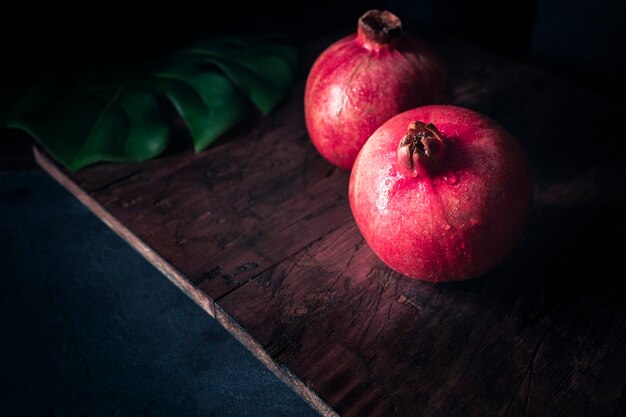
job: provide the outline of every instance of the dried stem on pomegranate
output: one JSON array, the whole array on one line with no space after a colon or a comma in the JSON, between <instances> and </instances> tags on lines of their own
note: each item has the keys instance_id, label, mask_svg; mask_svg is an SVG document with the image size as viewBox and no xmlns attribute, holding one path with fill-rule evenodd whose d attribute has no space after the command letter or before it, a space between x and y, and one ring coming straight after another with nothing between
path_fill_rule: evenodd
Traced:
<instances>
[{"instance_id":1,"label":"dried stem on pomegranate","mask_svg":"<svg viewBox=\"0 0 626 417\"><path fill-rule=\"evenodd\" d=\"M384 45L389 44L395 38L399 37L402 27L401 20L394 14L388 11L370 10L360 17L357 30L360 37L371 43L379 45Z\"/></svg>"},{"instance_id":2,"label":"dried stem on pomegranate","mask_svg":"<svg viewBox=\"0 0 626 417\"><path fill-rule=\"evenodd\" d=\"M441 164L443 158L445 153L445 143L440 133L433 124L426 124L420 121L413 121L408 126L407 133L402 139L399 144L397 152L397 162L399 171L406 176L416 177L422 175L428 175Z\"/></svg>"}]
</instances>

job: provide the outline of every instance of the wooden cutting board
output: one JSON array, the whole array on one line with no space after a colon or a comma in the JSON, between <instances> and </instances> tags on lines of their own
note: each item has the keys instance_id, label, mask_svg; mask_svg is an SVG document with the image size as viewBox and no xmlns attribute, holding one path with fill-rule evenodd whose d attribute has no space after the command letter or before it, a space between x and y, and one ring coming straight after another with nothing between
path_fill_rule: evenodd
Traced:
<instances>
[{"instance_id":1,"label":"wooden cutting board","mask_svg":"<svg viewBox=\"0 0 626 417\"><path fill-rule=\"evenodd\" d=\"M197 155L182 149L142 164L102 164L72 175L35 148L39 164L217 320L266 365L324 416L520 416L524 415L611 416L626 414L626 304L624 254L624 161L622 124L626 117L625 106L603 100L550 75L449 39L430 37L430 43L448 65L453 78L455 103L483 112L507 127L527 149L534 171L536 196L532 223L526 240L502 266L485 276L465 283L435 285L403 278L381 263L363 240L352 219L347 198L348 173L333 168L318 155L308 139L303 117L303 94L306 65L291 97L272 115L236 129L213 148ZM325 44L303 50L308 66Z\"/></svg>"}]
</instances>

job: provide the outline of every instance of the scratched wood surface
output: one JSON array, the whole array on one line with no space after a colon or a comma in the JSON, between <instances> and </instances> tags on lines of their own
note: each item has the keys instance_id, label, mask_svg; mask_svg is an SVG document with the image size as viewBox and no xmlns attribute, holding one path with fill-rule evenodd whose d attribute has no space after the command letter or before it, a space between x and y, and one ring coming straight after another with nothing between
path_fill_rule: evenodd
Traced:
<instances>
[{"instance_id":1,"label":"scratched wood surface","mask_svg":"<svg viewBox=\"0 0 626 417\"><path fill-rule=\"evenodd\" d=\"M237 128L216 146L198 155L180 149L145 164L99 165L71 175L38 150L34 152L39 163L246 345L252 352L323 415L363 416L626 416L626 306L624 248L625 214L623 122L626 118L625 105L604 100L545 73L449 39L433 36L428 39L447 64L453 79L455 103L481 111L499 121L514 134L527 149L534 171L536 196L532 223L526 240L502 266L483 277L464 283L436 285L405 279L386 268L369 249L352 220L347 199L348 174L333 168L319 157L309 141L304 124L302 99L306 70L324 43L305 48L302 77L288 100L272 115Z\"/></svg>"}]
</instances>

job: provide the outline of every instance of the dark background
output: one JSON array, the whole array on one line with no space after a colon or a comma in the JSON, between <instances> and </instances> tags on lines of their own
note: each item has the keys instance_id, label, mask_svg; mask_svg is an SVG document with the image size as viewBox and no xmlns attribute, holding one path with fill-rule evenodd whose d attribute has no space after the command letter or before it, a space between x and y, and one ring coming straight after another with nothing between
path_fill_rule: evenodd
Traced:
<instances>
[{"instance_id":1,"label":"dark background","mask_svg":"<svg viewBox=\"0 0 626 417\"><path fill-rule=\"evenodd\" d=\"M10 136L3 130L0 139L0 245L4 272L0 285L0 311L1 315L0 364L0 415L206 415L210 416L315 415L312 411L222 329L75 200L40 171L20 171L31 166L29 141L23 136ZM624 50L626 3L613 0L541 0L516 3L488 0L467 2L460 0L380 1L293 2L288 8L270 3L248 4L229 0L224 4L179 2L138 8L129 3L103 2L75 6L22 4L5 7L0 16L2 110L40 74L58 66L78 68L96 65L105 57L133 63L154 57L195 39L223 33L285 32L294 44L354 29L358 16L371 7L390 9L399 15L411 32L439 31L565 77L615 101L624 102L626 61Z\"/></svg>"},{"instance_id":2,"label":"dark background","mask_svg":"<svg viewBox=\"0 0 626 417\"><path fill-rule=\"evenodd\" d=\"M591 90L596 94L623 103L626 92L626 2L618 0L531 0L516 2L489 0L466 1L462 0L314 1L288 2L284 5L271 2L243 2L239 0L214 1L201 3L185 0L159 5L140 5L117 0L68 6L57 2L40 4L22 2L4 5L0 15L0 53L3 59L0 69L0 120L16 97L36 79L52 69L63 67L79 72L81 68L97 66L107 59L135 64L157 57L197 39L225 33L284 33L295 46L323 36L338 36L355 29L358 17L369 8L389 9L400 15L407 30L418 35L424 32L437 31L546 70ZM22 135L0 130L0 167L33 166L30 156L31 142Z\"/></svg>"},{"instance_id":3,"label":"dark background","mask_svg":"<svg viewBox=\"0 0 626 417\"><path fill-rule=\"evenodd\" d=\"M228 32L285 32L295 44L315 38L355 27L358 16L370 8L389 9L399 15L411 31L438 30L518 60L522 60L569 78L602 94L619 100L625 91L626 55L624 45L626 38L626 3L618 0L530 0L521 2L444 0L335 1L287 2L287 6L266 2L251 3L229 0L222 2L172 2L162 6L155 5L139 7L131 2L90 2L80 6L65 7L57 2L45 5L24 4L3 10L1 26L5 70L10 75L3 78L4 91L16 91L36 73L58 64L70 62L79 66L105 55L116 55L132 61L156 54L198 38Z\"/></svg>"}]
</instances>

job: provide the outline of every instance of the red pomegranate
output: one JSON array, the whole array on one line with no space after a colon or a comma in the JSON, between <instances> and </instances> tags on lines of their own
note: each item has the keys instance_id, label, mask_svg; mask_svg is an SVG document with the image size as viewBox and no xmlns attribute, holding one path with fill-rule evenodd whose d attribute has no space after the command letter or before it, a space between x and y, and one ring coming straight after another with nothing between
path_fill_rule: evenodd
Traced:
<instances>
[{"instance_id":1,"label":"red pomegranate","mask_svg":"<svg viewBox=\"0 0 626 417\"><path fill-rule=\"evenodd\" d=\"M447 76L440 61L421 40L401 32L401 23L398 17L387 11L370 10L359 19L357 33L346 37L333 44L318 57L308 76L305 93L305 116L309 134L316 148L327 160L343 169L350 170L358 153L373 131L391 117L401 112L422 105L448 102L449 96L449 86Z\"/></svg>"},{"instance_id":2,"label":"red pomegranate","mask_svg":"<svg viewBox=\"0 0 626 417\"><path fill-rule=\"evenodd\" d=\"M389 267L407 276L433 282L463 280L479 276L493 269L507 257L525 233L531 212L533 188L528 163L523 149L507 131L486 116L456 106L434 105L409 110L388 120L366 142L355 163L350 179L349 196L352 211L357 224L370 247Z\"/></svg>"}]
</instances>

